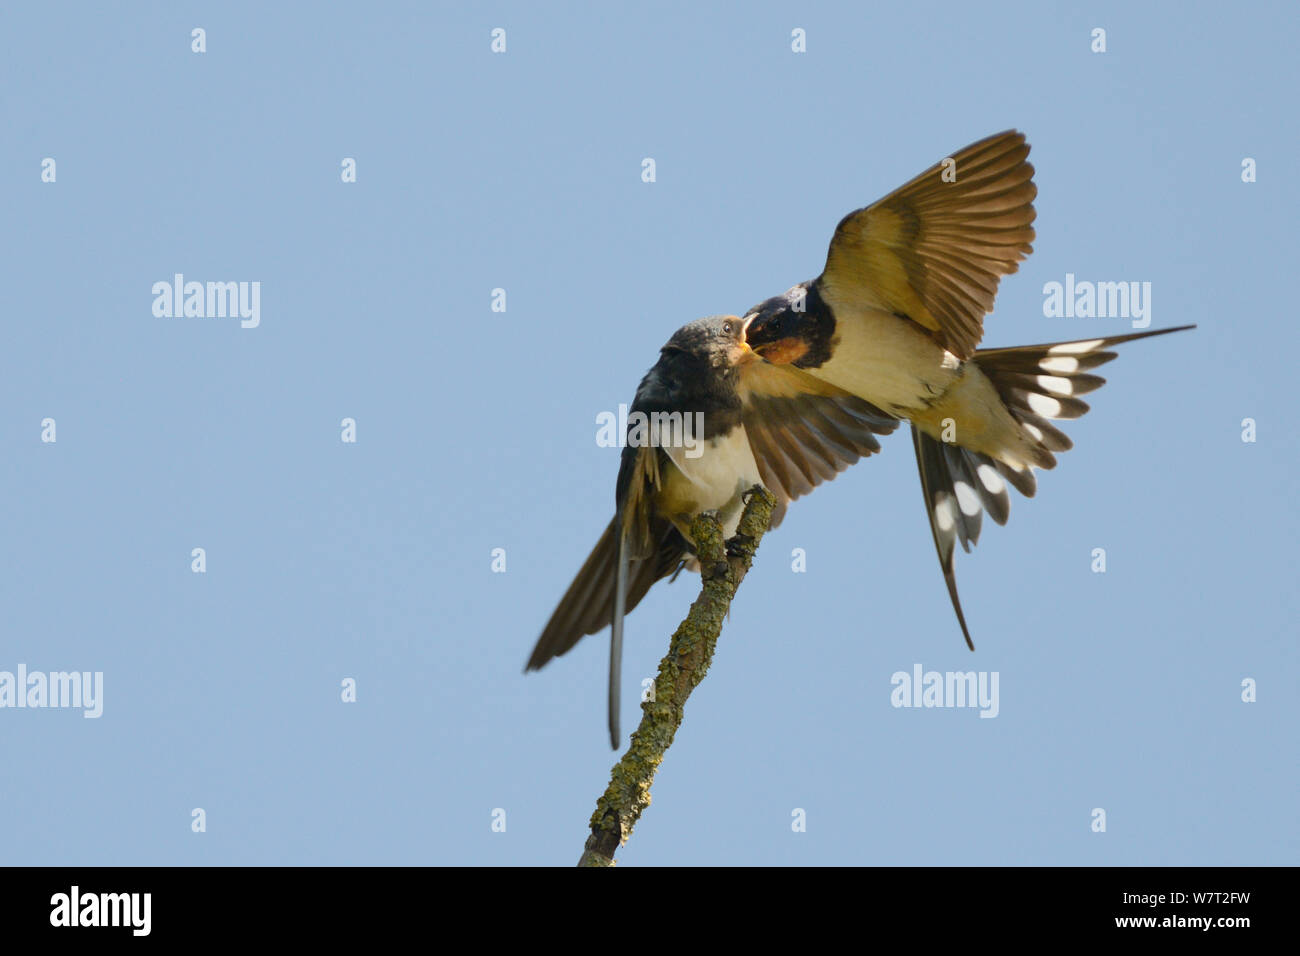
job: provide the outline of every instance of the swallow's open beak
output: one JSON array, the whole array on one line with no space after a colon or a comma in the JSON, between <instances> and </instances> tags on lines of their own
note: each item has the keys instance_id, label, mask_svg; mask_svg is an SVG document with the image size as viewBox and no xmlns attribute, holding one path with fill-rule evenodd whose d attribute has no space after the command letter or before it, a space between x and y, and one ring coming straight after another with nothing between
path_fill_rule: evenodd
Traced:
<instances>
[{"instance_id":1,"label":"swallow's open beak","mask_svg":"<svg viewBox=\"0 0 1300 956\"><path fill-rule=\"evenodd\" d=\"M761 359L758 353L750 347L747 343L742 341L736 347L733 353L733 364L737 366L742 366Z\"/></svg>"},{"instance_id":2,"label":"swallow's open beak","mask_svg":"<svg viewBox=\"0 0 1300 956\"><path fill-rule=\"evenodd\" d=\"M764 314L756 312L744 318L744 336L746 344L760 357L773 364L789 364L797 360L808 352L809 346L799 335L786 328L787 316L780 313Z\"/></svg>"},{"instance_id":3,"label":"swallow's open beak","mask_svg":"<svg viewBox=\"0 0 1300 956\"><path fill-rule=\"evenodd\" d=\"M759 357L745 340L744 329L748 319L738 320L742 323L740 341L732 340L728 355L728 359L734 367L743 366L759 360Z\"/></svg>"}]
</instances>

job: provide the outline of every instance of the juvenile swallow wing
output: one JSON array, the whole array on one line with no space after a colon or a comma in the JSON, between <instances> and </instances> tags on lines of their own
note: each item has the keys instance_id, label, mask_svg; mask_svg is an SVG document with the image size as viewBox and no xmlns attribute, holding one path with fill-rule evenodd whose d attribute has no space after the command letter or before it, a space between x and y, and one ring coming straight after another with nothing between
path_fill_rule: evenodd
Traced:
<instances>
[{"instance_id":1,"label":"juvenile swallow wing","mask_svg":"<svg viewBox=\"0 0 1300 956\"><path fill-rule=\"evenodd\" d=\"M553 658L568 652L583 636L599 632L613 623L619 563L619 522L612 519L556 608L533 649L525 669L538 670ZM686 542L672 524L665 519L651 518L646 525L646 540L649 544L644 551L627 550L625 581L624 614L633 610L655 582L674 573L688 554Z\"/></svg>"},{"instance_id":2,"label":"juvenile swallow wing","mask_svg":"<svg viewBox=\"0 0 1300 956\"><path fill-rule=\"evenodd\" d=\"M659 481L662 449L627 446L623 451L616 491L616 513L552 615L535 646L525 670L536 670L574 646L583 637L611 626L611 640L608 689L608 723L612 746L618 747L623 622L655 582L676 573L690 554L686 541L670 521L654 515L649 496Z\"/></svg>"},{"instance_id":3,"label":"juvenile swallow wing","mask_svg":"<svg viewBox=\"0 0 1300 956\"><path fill-rule=\"evenodd\" d=\"M962 359L970 358L982 336L983 317L992 310L1000 277L1017 271L1019 261L1032 252L1035 187L1024 134L1013 130L991 136L964 148L875 203L849 214L839 223L830 244L826 266L817 283L820 294L837 315L848 316L867 307L909 318L934 334L939 343Z\"/></svg>"},{"instance_id":4,"label":"juvenile swallow wing","mask_svg":"<svg viewBox=\"0 0 1300 956\"><path fill-rule=\"evenodd\" d=\"M771 526L779 524L790 501L795 500L863 458L881 450L876 436L890 434L898 427L898 420L861 399L817 379L792 366L756 361L743 368L739 388L743 404L743 423L764 484L778 499Z\"/></svg>"}]
</instances>

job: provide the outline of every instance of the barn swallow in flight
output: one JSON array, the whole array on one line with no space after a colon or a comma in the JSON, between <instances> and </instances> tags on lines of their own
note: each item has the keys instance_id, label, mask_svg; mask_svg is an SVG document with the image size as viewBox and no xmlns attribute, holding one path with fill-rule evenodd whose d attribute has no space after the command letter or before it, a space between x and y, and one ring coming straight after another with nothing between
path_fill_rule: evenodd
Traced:
<instances>
[{"instance_id":1,"label":"barn swallow in flight","mask_svg":"<svg viewBox=\"0 0 1300 956\"><path fill-rule=\"evenodd\" d=\"M777 497L772 526L779 524L789 502L880 448L875 435L892 433L899 422L870 404L789 365L776 365L760 360L745 342L743 321L735 316L716 316L691 322L674 334L638 387L629 415L628 444L623 448L615 493L615 514L548 622L525 668L534 671L570 649L582 637L611 626L608 727L613 748L619 744L619 699L623 622L655 582L687 568L699 570L689 526L702 511L716 511L728 539L734 535L742 513L745 493L760 482ZM634 440L632 432L638 413L665 426ZM683 431L699 416L704 429L693 454Z\"/></svg>"},{"instance_id":2,"label":"barn swallow in flight","mask_svg":"<svg viewBox=\"0 0 1300 956\"><path fill-rule=\"evenodd\" d=\"M849 214L836 227L822 274L752 308L745 316L747 344L768 362L795 368L869 402L891 416L909 421L930 525L949 595L967 643L974 650L957 592L953 559L957 540L967 552L979 538L982 511L1002 525L1009 515L1008 483L1028 498L1036 492L1034 468L1051 469L1057 453L1073 447L1069 438L1047 420L1080 418L1090 407L1077 397L1105 384L1092 370L1116 357L1111 346L1192 326L1077 341L997 349L977 349L1001 277L1017 271L1019 261L1032 252L1035 187L1024 134L1009 130L968 146L872 205Z\"/></svg>"}]
</instances>

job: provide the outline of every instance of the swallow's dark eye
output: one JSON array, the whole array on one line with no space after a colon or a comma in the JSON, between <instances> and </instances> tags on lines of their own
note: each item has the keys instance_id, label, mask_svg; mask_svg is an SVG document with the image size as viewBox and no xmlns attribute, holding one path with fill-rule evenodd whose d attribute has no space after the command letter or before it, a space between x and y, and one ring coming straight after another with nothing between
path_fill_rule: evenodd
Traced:
<instances>
[{"instance_id":1,"label":"swallow's dark eye","mask_svg":"<svg viewBox=\"0 0 1300 956\"><path fill-rule=\"evenodd\" d=\"M733 334L733 330L732 323L726 321L723 325L722 330L725 335L729 335Z\"/></svg>"}]
</instances>

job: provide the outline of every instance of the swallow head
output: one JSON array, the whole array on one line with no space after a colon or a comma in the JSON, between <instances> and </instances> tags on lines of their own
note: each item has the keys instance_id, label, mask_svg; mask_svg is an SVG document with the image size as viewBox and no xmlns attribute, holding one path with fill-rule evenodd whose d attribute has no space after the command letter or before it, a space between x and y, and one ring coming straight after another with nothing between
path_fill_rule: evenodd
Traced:
<instances>
[{"instance_id":1,"label":"swallow head","mask_svg":"<svg viewBox=\"0 0 1300 956\"><path fill-rule=\"evenodd\" d=\"M733 315L716 315L694 321L681 328L665 347L665 351L672 350L689 354L704 360L710 367L720 370L735 369L755 360L756 356L745 340L745 323L741 318Z\"/></svg>"},{"instance_id":2,"label":"swallow head","mask_svg":"<svg viewBox=\"0 0 1300 956\"><path fill-rule=\"evenodd\" d=\"M745 341L757 355L774 364L791 364L805 356L811 347L809 339L810 326L806 309L807 288L801 284L783 294L768 299L749 311L743 319Z\"/></svg>"}]
</instances>

